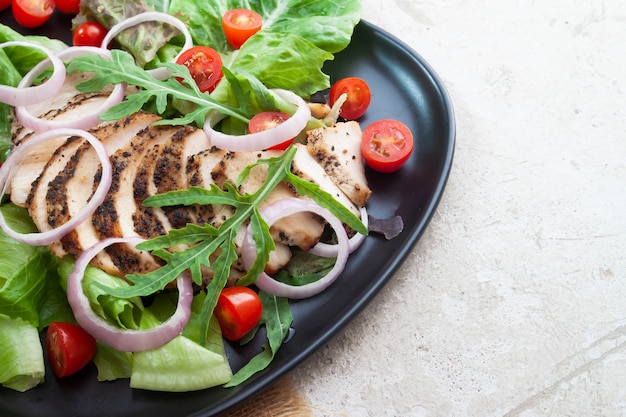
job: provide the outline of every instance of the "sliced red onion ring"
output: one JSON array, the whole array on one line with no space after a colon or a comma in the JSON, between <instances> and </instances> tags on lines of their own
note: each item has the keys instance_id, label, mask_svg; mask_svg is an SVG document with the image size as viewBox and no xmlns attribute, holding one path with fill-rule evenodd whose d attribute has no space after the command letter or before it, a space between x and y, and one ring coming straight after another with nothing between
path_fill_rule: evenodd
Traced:
<instances>
[{"instance_id":1,"label":"sliced red onion ring","mask_svg":"<svg viewBox=\"0 0 626 417\"><path fill-rule=\"evenodd\" d=\"M0 101L13 106L24 106L38 103L51 97L60 90L64 82L66 74L66 70L62 61L49 49L40 45L28 42L18 41L8 41L0 44L0 49L7 47L14 46L29 47L41 50L46 54L53 67L53 74L43 83L36 86L31 86L34 78L24 82L20 83L21 87L15 87L4 85L0 85Z\"/></svg>"},{"instance_id":2,"label":"sliced red onion ring","mask_svg":"<svg viewBox=\"0 0 626 417\"><path fill-rule=\"evenodd\" d=\"M186 50L193 47L193 40L189 31L185 24L180 20L173 16L166 13L158 12L144 12L131 17L111 27L101 44L101 48L107 48L113 38L126 29L148 21L159 21L173 26L179 30L184 35L185 39L184 45L179 53L174 59L174 61ZM158 79L162 80L170 76L170 72L165 68L158 68L147 71L153 76Z\"/></svg>"},{"instance_id":3,"label":"sliced red onion ring","mask_svg":"<svg viewBox=\"0 0 626 417\"><path fill-rule=\"evenodd\" d=\"M300 286L292 286L275 280L263 271L257 279L256 284L260 289L274 295L296 299L300 299L310 297L321 292L333 283L344 269L349 254L348 237L340 220L326 209L320 206L312 200L292 197L279 200L272 204L264 207L259 211L269 227L278 220L289 215L304 211L313 212L323 217L335 230L338 239L337 250L337 258L334 266L328 274L315 282ZM245 268L249 269L254 263L256 256L256 249L250 226L248 226L242 247L242 260Z\"/></svg>"},{"instance_id":4,"label":"sliced red onion ring","mask_svg":"<svg viewBox=\"0 0 626 417\"><path fill-rule=\"evenodd\" d=\"M112 170L106 149L98 139L86 131L74 129L56 129L32 137L14 149L0 169L0 187L3 195L9 183L19 165L32 149L44 142L60 136L78 136L84 138L93 146L102 165L102 172L99 184L89 202L74 216L64 224L46 232L22 234L11 229L0 210L0 228L9 236L19 242L35 246L46 245L57 241L86 220L104 200L111 184Z\"/></svg>"},{"instance_id":5,"label":"sliced red onion ring","mask_svg":"<svg viewBox=\"0 0 626 417\"><path fill-rule=\"evenodd\" d=\"M336 244L327 244L322 242L318 242L309 252L315 255L325 257L336 257L339 249L339 246ZM367 236L359 233L356 233L353 237L349 239L349 253L354 252L363 242ZM368 226L368 218L367 211L365 207L360 207L360 214L361 220L367 229Z\"/></svg>"},{"instance_id":6,"label":"sliced red onion ring","mask_svg":"<svg viewBox=\"0 0 626 417\"><path fill-rule=\"evenodd\" d=\"M18 119L22 125L37 132L42 132L60 128L89 129L101 123L99 116L105 111L114 105L120 103L124 98L126 84L121 83L115 85L108 98L96 109L90 114L71 120L57 120L41 119L31 114L25 106L17 106L15 110ZM69 60L85 54L95 54L105 58L110 58L111 54L109 50L95 47L70 47L56 54L60 60ZM31 83L37 77L50 65L50 59L46 59L34 67L21 81L17 88L22 88L26 85Z\"/></svg>"},{"instance_id":7,"label":"sliced red onion ring","mask_svg":"<svg viewBox=\"0 0 626 417\"><path fill-rule=\"evenodd\" d=\"M289 119L273 128L264 131L243 135L229 135L215 130L212 125L216 124L219 120L216 118L209 118L203 127L212 145L222 149L238 152L245 152L263 150L282 143L298 135L305 127L311 115L310 110L308 106L303 99L291 91L279 89L272 89L276 94L298 107L296 111Z\"/></svg>"},{"instance_id":8,"label":"sliced red onion ring","mask_svg":"<svg viewBox=\"0 0 626 417\"><path fill-rule=\"evenodd\" d=\"M101 241L82 253L76 261L74 268L68 277L67 286L67 292L68 300L78 324L99 341L120 351L129 352L143 351L157 348L168 342L180 334L190 318L193 293L191 277L187 274L180 275L177 279L177 287L179 294L176 310L172 316L157 327L145 330L122 329L106 322L93 311L88 300L83 291L82 283L86 269L89 263L101 250L115 243L124 243L137 244L145 240L139 237L128 237L124 238L108 238Z\"/></svg>"}]
</instances>

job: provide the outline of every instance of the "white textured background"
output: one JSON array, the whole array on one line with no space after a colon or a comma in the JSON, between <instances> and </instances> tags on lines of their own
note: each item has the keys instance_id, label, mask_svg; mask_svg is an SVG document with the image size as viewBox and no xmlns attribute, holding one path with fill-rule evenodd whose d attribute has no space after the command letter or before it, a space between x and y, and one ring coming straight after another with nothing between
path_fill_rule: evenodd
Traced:
<instances>
[{"instance_id":1,"label":"white textured background","mask_svg":"<svg viewBox=\"0 0 626 417\"><path fill-rule=\"evenodd\" d=\"M596 416L609 417L626 416L626 37L626 4L621 0L483 0L364 0L364 18L402 39L430 63L448 88L456 111L457 141L454 165L444 197L428 229L402 268L366 310L331 342L290 375L300 393L320 416L378 417L389 416Z\"/></svg>"}]
</instances>

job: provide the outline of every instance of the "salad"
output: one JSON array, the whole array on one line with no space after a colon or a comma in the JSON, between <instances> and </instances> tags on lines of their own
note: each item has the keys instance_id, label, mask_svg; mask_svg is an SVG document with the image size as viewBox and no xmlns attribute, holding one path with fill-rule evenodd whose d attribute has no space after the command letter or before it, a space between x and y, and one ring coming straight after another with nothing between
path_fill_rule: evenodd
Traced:
<instances>
[{"instance_id":1,"label":"salad","mask_svg":"<svg viewBox=\"0 0 626 417\"><path fill-rule=\"evenodd\" d=\"M68 58L69 66L46 73L47 81L36 87L27 87L51 65L36 66L47 57L52 64L70 48L51 39L25 38L7 27L0 27L0 58L9 70L6 87L37 88L50 85L57 72L96 74L77 88L93 94L111 86L130 85L121 99L98 116L98 122L111 123L143 113L159 115L150 126L190 126L212 145L233 153L253 152L264 156L247 165L236 178L206 188L191 186L153 195L142 201L146 207L163 208L194 205L227 205L234 210L222 224L187 224L147 240L132 236L103 239L78 253L55 257L53 247L60 238L56 228L46 231L35 215L6 198L1 210L5 233L0 234L5 271L16 271L0 281L0 345L5 356L0 363L0 383L16 390L27 390L43 381L43 351L37 334L47 328L47 351L58 377L79 371L84 362L95 361L100 381L129 377L131 387L167 391L197 390L217 385L236 386L269 364L285 338L291 321L288 299L307 297L322 291L340 272L351 246L347 233L365 237L367 212L353 212L316 184L294 174L293 166L308 166L297 158L302 140L324 144L324 134L340 118L358 118L362 101L354 98L364 89L353 80L333 84L325 111L317 117L310 110L318 108L301 101L331 87L329 78L321 70L323 63L345 47L359 18L360 2L269 2L221 1L205 4L182 0L168 3L80 2L81 12L75 20L76 28L96 21L108 31L99 42L106 45L114 39L123 49L104 53L90 53ZM3 100L0 130L4 153L12 155L5 161L4 172L20 168L15 161L29 145L33 150L62 134L79 136L89 141L98 156L102 173L89 204L61 226L81 223L89 206L105 202L114 175L107 176L108 159L99 139L64 127L29 138L17 147L8 117L15 111L18 117L24 104ZM310 245L309 251L298 250L274 277L264 272L273 252L279 251L269 229L284 217L305 211L318 214L334 229L328 243ZM399 169L410 154L413 139L393 121L385 120L367 127L360 142L361 155L377 155L366 162L383 173ZM160 266L146 273L129 272L122 280L109 271L89 265L108 246L125 242L156 255ZM223 339L249 341L260 327L265 327L268 339L261 352L233 375L225 353ZM234 38L222 21L232 10L255 10L256 15L238 16L251 21L261 17L263 28ZM262 208L279 184L286 184L306 199L287 198ZM240 193L241 185L259 168L264 170L264 182L249 193ZM240 255L246 271L231 285L231 268ZM243 250L238 254L234 243L240 230L245 229ZM79 365L62 361L80 350L81 346ZM397 149L405 149L389 165L384 158ZM37 119L31 127L35 132L43 121ZM3 173L4 186L9 182L9 173ZM206 279L206 270L211 268L211 280ZM74 343L61 344L66 337Z\"/></svg>"}]
</instances>

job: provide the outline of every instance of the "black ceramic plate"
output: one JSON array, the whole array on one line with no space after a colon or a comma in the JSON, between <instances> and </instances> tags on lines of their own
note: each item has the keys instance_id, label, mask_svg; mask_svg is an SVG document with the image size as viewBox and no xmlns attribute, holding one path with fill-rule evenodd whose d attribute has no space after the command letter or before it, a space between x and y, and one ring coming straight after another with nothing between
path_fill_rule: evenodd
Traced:
<instances>
[{"instance_id":1,"label":"black ceramic plate","mask_svg":"<svg viewBox=\"0 0 626 417\"><path fill-rule=\"evenodd\" d=\"M404 221L404 231L390 242L379 236L369 237L358 251L352 255L342 276L328 289L318 296L292 303L294 318L292 333L269 368L238 387L230 389L215 388L198 392L180 393L150 392L130 389L127 380L104 383L97 383L95 368L91 367L76 375L62 380L56 379L49 370L44 384L23 394L0 388L0 415L4 417L29 416L45 417L100 416L104 417L205 416L218 415L265 389L325 344L357 315L391 278L422 234L433 214L443 192L453 159L455 129L452 105L442 83L428 64L417 54L393 36L366 22L361 22L356 28L351 45L328 64L326 71L335 79L347 76L357 76L367 80L373 92L372 105L362 120L363 127L379 118L396 118L407 124L416 135L416 149L407 164L398 173L383 175L367 171L373 195L367 206L371 215L382 218L400 215ZM235 371L260 349L260 340L243 349L228 345L229 358ZM69 18L56 16L58 20L36 31L49 36L57 35L68 42ZM0 22L13 25L9 12L0 13Z\"/></svg>"}]
</instances>

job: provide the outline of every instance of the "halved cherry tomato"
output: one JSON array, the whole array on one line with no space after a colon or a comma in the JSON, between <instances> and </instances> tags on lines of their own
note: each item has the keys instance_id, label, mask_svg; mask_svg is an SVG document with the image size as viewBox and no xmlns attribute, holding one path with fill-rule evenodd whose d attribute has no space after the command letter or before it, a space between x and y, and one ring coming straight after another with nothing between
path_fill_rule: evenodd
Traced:
<instances>
[{"instance_id":1,"label":"halved cherry tomato","mask_svg":"<svg viewBox=\"0 0 626 417\"><path fill-rule=\"evenodd\" d=\"M95 21L88 21L83 23L82 23L74 30L72 40L74 46L92 46L99 47L106 36L108 31L103 25Z\"/></svg>"},{"instance_id":2,"label":"halved cherry tomato","mask_svg":"<svg viewBox=\"0 0 626 417\"><path fill-rule=\"evenodd\" d=\"M222 18L222 24L227 41L229 42L234 49L239 49L248 39L262 28L262 16L251 10L240 8L238 9L233 9L226 12Z\"/></svg>"},{"instance_id":3,"label":"halved cherry tomato","mask_svg":"<svg viewBox=\"0 0 626 417\"><path fill-rule=\"evenodd\" d=\"M332 107L343 93L347 93L347 99L340 109L340 116L348 120L354 120L359 118L365 113L371 102L371 94L369 86L363 79L356 77L348 77L339 80L332 85L330 92L330 103Z\"/></svg>"},{"instance_id":4,"label":"halved cherry tomato","mask_svg":"<svg viewBox=\"0 0 626 417\"><path fill-rule=\"evenodd\" d=\"M80 0L55 0L56 6L62 13L71 15L75 15L79 13L80 9Z\"/></svg>"},{"instance_id":5,"label":"halved cherry tomato","mask_svg":"<svg viewBox=\"0 0 626 417\"><path fill-rule=\"evenodd\" d=\"M199 89L203 92L211 92L216 86L223 76L221 57L217 51L212 48L205 46L197 46L189 49L182 54L177 60L178 64L186 66L189 70Z\"/></svg>"},{"instance_id":6,"label":"halved cherry tomato","mask_svg":"<svg viewBox=\"0 0 626 417\"><path fill-rule=\"evenodd\" d=\"M234 341L240 339L257 325L262 315L262 303L257 293L247 287L241 286L225 287L220 294L214 312L222 330L222 334L226 339Z\"/></svg>"},{"instance_id":7,"label":"halved cherry tomato","mask_svg":"<svg viewBox=\"0 0 626 417\"><path fill-rule=\"evenodd\" d=\"M96 351L96 342L94 338L82 328L76 324L64 322L52 322L48 328L46 336L46 348L51 367L54 373L59 377L63 377L68 376L77 372L90 362Z\"/></svg>"},{"instance_id":8,"label":"halved cherry tomato","mask_svg":"<svg viewBox=\"0 0 626 417\"><path fill-rule=\"evenodd\" d=\"M251 118L248 127L249 133L255 133L273 128L282 123L290 118L290 116L284 113L275 111L265 111L267 112L262 112L255 115ZM295 138L292 138L282 143L269 148L271 150L286 150Z\"/></svg>"},{"instance_id":9,"label":"halved cherry tomato","mask_svg":"<svg viewBox=\"0 0 626 417\"><path fill-rule=\"evenodd\" d=\"M393 172L401 168L411 155L414 147L414 141L413 136L409 128L400 121L388 119L375 121L364 129L362 137L361 150L365 162L374 170L379 172L388 173Z\"/></svg>"},{"instance_id":10,"label":"halved cherry tomato","mask_svg":"<svg viewBox=\"0 0 626 417\"><path fill-rule=\"evenodd\" d=\"M55 4L54 0L12 0L12 10L14 18L20 25L28 28L32 28L40 26L46 22L52 15L55 9Z\"/></svg>"},{"instance_id":11,"label":"halved cherry tomato","mask_svg":"<svg viewBox=\"0 0 626 417\"><path fill-rule=\"evenodd\" d=\"M0 11L2 11L6 9L10 6L11 6L11 0L0 0Z\"/></svg>"}]
</instances>

